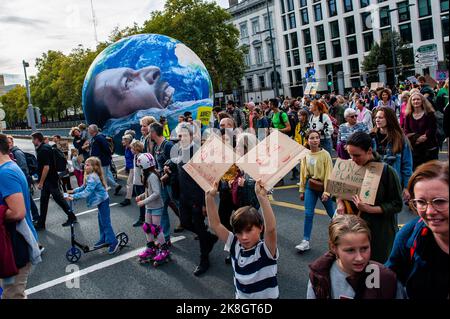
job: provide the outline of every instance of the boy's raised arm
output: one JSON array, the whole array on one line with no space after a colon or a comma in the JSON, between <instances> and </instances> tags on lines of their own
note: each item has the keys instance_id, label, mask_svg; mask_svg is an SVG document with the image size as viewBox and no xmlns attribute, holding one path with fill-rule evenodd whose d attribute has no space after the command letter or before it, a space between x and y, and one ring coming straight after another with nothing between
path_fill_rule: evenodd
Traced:
<instances>
[{"instance_id":1,"label":"boy's raised arm","mask_svg":"<svg viewBox=\"0 0 450 319\"><path fill-rule=\"evenodd\" d=\"M215 181L213 189L205 194L206 209L208 217L209 224L221 241L227 242L230 233L229 230L222 225L219 218L217 206L215 202L215 196L217 193L218 183Z\"/></svg>"},{"instance_id":2,"label":"boy's raised arm","mask_svg":"<svg viewBox=\"0 0 450 319\"><path fill-rule=\"evenodd\" d=\"M271 205L267 196L267 192L262 185L259 179L255 185L255 191L263 213L264 219L264 241L267 247L270 251L273 257L276 257L277 245L276 221Z\"/></svg>"}]
</instances>

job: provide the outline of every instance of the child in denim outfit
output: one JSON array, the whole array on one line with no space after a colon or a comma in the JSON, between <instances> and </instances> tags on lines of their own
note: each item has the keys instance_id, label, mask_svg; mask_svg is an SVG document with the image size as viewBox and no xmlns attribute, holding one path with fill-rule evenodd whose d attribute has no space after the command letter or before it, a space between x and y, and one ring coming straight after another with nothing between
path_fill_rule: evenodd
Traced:
<instances>
[{"instance_id":1,"label":"child in denim outfit","mask_svg":"<svg viewBox=\"0 0 450 319\"><path fill-rule=\"evenodd\" d=\"M115 236L111 223L110 217L109 196L106 190L106 183L104 177L100 160L96 157L91 157L86 160L84 169L85 171L84 184L80 187L68 192L70 194L74 194L66 199L70 201L77 199L86 198L88 207L98 206L98 217L100 237L99 241L94 246L95 249L109 246L108 254L113 254L117 252L119 248L119 243Z\"/></svg>"}]
</instances>

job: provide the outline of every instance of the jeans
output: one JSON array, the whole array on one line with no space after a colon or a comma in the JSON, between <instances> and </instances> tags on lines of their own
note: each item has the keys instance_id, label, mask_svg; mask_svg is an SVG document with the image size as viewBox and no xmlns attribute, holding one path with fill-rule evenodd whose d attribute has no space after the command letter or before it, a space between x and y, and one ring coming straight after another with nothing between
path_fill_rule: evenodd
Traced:
<instances>
[{"instance_id":1,"label":"jeans","mask_svg":"<svg viewBox=\"0 0 450 319\"><path fill-rule=\"evenodd\" d=\"M169 191L167 187L168 186L162 186L161 189L161 195L163 202L164 205L162 210L161 221L161 226L163 229L165 240L168 241L170 240L170 221L168 213L168 209L169 203L171 200L169 195Z\"/></svg>"},{"instance_id":2,"label":"jeans","mask_svg":"<svg viewBox=\"0 0 450 319\"><path fill-rule=\"evenodd\" d=\"M99 225L100 237L99 242L104 242L114 246L118 241L115 236L111 223L110 215L109 198L108 198L97 206L98 208L98 221Z\"/></svg>"},{"instance_id":3,"label":"jeans","mask_svg":"<svg viewBox=\"0 0 450 319\"><path fill-rule=\"evenodd\" d=\"M48 208L49 199L51 194L55 201L63 210L71 221L77 218L76 217L70 208L68 203L64 198L62 193L58 186L59 185L54 185L50 183L45 183L41 191L40 206L40 211L39 226L45 226L46 219Z\"/></svg>"},{"instance_id":4,"label":"jeans","mask_svg":"<svg viewBox=\"0 0 450 319\"><path fill-rule=\"evenodd\" d=\"M331 157L332 151L332 139L330 138L324 138L326 139L321 139L320 143L322 148L329 152L329 153Z\"/></svg>"},{"instance_id":5,"label":"jeans","mask_svg":"<svg viewBox=\"0 0 450 319\"><path fill-rule=\"evenodd\" d=\"M103 171L103 172L105 176L106 181L107 179L107 183L112 185L112 187L117 187L119 185L115 180L113 176L111 171L110 166L104 166L102 167Z\"/></svg>"},{"instance_id":6,"label":"jeans","mask_svg":"<svg viewBox=\"0 0 450 319\"><path fill-rule=\"evenodd\" d=\"M309 188L309 184L307 179L305 189L305 202L304 200L305 207L305 211L304 234L304 240L310 241L313 223L314 212L317 201L322 195L322 193L317 192ZM334 207L333 203L331 199L327 200L329 201L322 202L324 206L329 217L332 218L334 214Z\"/></svg>"}]
</instances>

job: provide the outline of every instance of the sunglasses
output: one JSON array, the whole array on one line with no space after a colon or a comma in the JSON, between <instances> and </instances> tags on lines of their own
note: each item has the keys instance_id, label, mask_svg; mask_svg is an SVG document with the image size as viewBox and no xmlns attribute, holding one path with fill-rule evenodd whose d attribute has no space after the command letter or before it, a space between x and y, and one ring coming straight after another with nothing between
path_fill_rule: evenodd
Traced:
<instances>
[{"instance_id":1,"label":"sunglasses","mask_svg":"<svg viewBox=\"0 0 450 319\"><path fill-rule=\"evenodd\" d=\"M356 115L350 115L347 117L351 118L355 118L358 116Z\"/></svg>"}]
</instances>

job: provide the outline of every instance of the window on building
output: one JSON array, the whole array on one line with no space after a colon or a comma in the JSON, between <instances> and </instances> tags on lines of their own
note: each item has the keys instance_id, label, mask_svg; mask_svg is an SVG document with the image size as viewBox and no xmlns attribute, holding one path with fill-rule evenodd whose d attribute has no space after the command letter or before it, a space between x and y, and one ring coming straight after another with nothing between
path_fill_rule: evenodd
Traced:
<instances>
[{"instance_id":1,"label":"window on building","mask_svg":"<svg viewBox=\"0 0 450 319\"><path fill-rule=\"evenodd\" d=\"M240 26L240 30L241 38L245 38L248 37L248 33L247 24L241 24Z\"/></svg>"},{"instance_id":2,"label":"window on building","mask_svg":"<svg viewBox=\"0 0 450 319\"><path fill-rule=\"evenodd\" d=\"M289 67L293 66L292 65L290 53L290 51L286 52L286 54L287 66Z\"/></svg>"},{"instance_id":3,"label":"window on building","mask_svg":"<svg viewBox=\"0 0 450 319\"><path fill-rule=\"evenodd\" d=\"M352 11L353 9L353 5L352 0L343 0L344 11L347 12Z\"/></svg>"},{"instance_id":4,"label":"window on building","mask_svg":"<svg viewBox=\"0 0 450 319\"><path fill-rule=\"evenodd\" d=\"M347 35L355 34L356 30L355 28L355 24L354 17L352 16L348 16L350 17L345 18L345 22Z\"/></svg>"},{"instance_id":5,"label":"window on building","mask_svg":"<svg viewBox=\"0 0 450 319\"><path fill-rule=\"evenodd\" d=\"M293 48L297 48L298 46L298 41L297 32L294 32L290 34L291 40L291 47Z\"/></svg>"},{"instance_id":6,"label":"window on building","mask_svg":"<svg viewBox=\"0 0 450 319\"><path fill-rule=\"evenodd\" d=\"M433 27L432 18L427 18L429 19L424 19L419 21L420 30L421 36L421 41L429 40L434 38Z\"/></svg>"},{"instance_id":7,"label":"window on building","mask_svg":"<svg viewBox=\"0 0 450 319\"><path fill-rule=\"evenodd\" d=\"M418 7L419 17L423 17L431 15L432 11L431 10L431 1L429 0L417 0L418 4Z\"/></svg>"},{"instance_id":8,"label":"window on building","mask_svg":"<svg viewBox=\"0 0 450 319\"><path fill-rule=\"evenodd\" d=\"M255 50L255 56L256 64L260 65L263 64L263 52L261 47L256 47Z\"/></svg>"},{"instance_id":9,"label":"window on building","mask_svg":"<svg viewBox=\"0 0 450 319\"><path fill-rule=\"evenodd\" d=\"M380 8L379 12L380 18L380 27L390 26L390 17L389 8L388 6L386 7Z\"/></svg>"},{"instance_id":10,"label":"window on building","mask_svg":"<svg viewBox=\"0 0 450 319\"><path fill-rule=\"evenodd\" d=\"M244 56L244 61L246 66L249 67L251 64L250 54L248 53L247 52Z\"/></svg>"},{"instance_id":11,"label":"window on building","mask_svg":"<svg viewBox=\"0 0 450 319\"><path fill-rule=\"evenodd\" d=\"M287 29L287 23L286 19L287 17L288 16L284 15L282 17L283 31L286 31Z\"/></svg>"},{"instance_id":12,"label":"window on building","mask_svg":"<svg viewBox=\"0 0 450 319\"><path fill-rule=\"evenodd\" d=\"M361 82L359 77L350 79L351 81L351 87L359 87L361 86Z\"/></svg>"},{"instance_id":13,"label":"window on building","mask_svg":"<svg viewBox=\"0 0 450 319\"><path fill-rule=\"evenodd\" d=\"M341 45L340 40L334 40L333 42L332 40L333 56L334 58L341 57L342 55L341 49Z\"/></svg>"},{"instance_id":14,"label":"window on building","mask_svg":"<svg viewBox=\"0 0 450 319\"><path fill-rule=\"evenodd\" d=\"M348 55L356 54L358 53L356 39L355 35L347 38L348 51Z\"/></svg>"},{"instance_id":15,"label":"window on building","mask_svg":"<svg viewBox=\"0 0 450 319\"><path fill-rule=\"evenodd\" d=\"M356 59L350 59L349 61L350 71L351 75L354 75L359 73L359 63L358 58L354 58Z\"/></svg>"},{"instance_id":16,"label":"window on building","mask_svg":"<svg viewBox=\"0 0 450 319\"><path fill-rule=\"evenodd\" d=\"M265 14L263 20L264 18L264 30L269 30L269 29L274 27L273 22L272 13L270 13L268 18L267 14ZM269 23L269 21L270 22L270 26ZM270 18L270 21L269 20Z\"/></svg>"},{"instance_id":17,"label":"window on building","mask_svg":"<svg viewBox=\"0 0 450 319\"><path fill-rule=\"evenodd\" d=\"M386 38L390 37L391 31L391 29L389 28L383 28L385 29L381 29L380 32L380 37L382 38Z\"/></svg>"},{"instance_id":18,"label":"window on building","mask_svg":"<svg viewBox=\"0 0 450 319\"><path fill-rule=\"evenodd\" d=\"M307 0L300 0L300 8L307 6Z\"/></svg>"},{"instance_id":19,"label":"window on building","mask_svg":"<svg viewBox=\"0 0 450 319\"><path fill-rule=\"evenodd\" d=\"M374 43L374 40L372 31L368 32L363 34L364 46L364 51L366 52L370 51Z\"/></svg>"},{"instance_id":20,"label":"window on building","mask_svg":"<svg viewBox=\"0 0 450 319\"><path fill-rule=\"evenodd\" d=\"M293 11L294 9L294 0L286 0L287 2L287 8L288 12Z\"/></svg>"},{"instance_id":21,"label":"window on building","mask_svg":"<svg viewBox=\"0 0 450 319\"><path fill-rule=\"evenodd\" d=\"M253 83L253 78L247 78L247 89L248 91L252 91L254 90Z\"/></svg>"},{"instance_id":22,"label":"window on building","mask_svg":"<svg viewBox=\"0 0 450 319\"><path fill-rule=\"evenodd\" d=\"M366 7L370 5L370 1L372 0L360 0L360 7L362 8Z\"/></svg>"},{"instance_id":23,"label":"window on building","mask_svg":"<svg viewBox=\"0 0 450 319\"><path fill-rule=\"evenodd\" d=\"M301 71L300 69L296 69L294 70L295 80L295 84L300 84L302 82L302 78Z\"/></svg>"},{"instance_id":24,"label":"window on building","mask_svg":"<svg viewBox=\"0 0 450 319\"><path fill-rule=\"evenodd\" d=\"M252 20L252 29L253 35L257 34L260 31L259 20Z\"/></svg>"},{"instance_id":25,"label":"window on building","mask_svg":"<svg viewBox=\"0 0 450 319\"><path fill-rule=\"evenodd\" d=\"M361 22L363 31L366 31L372 29L372 17L370 12L365 12L361 13Z\"/></svg>"},{"instance_id":26,"label":"window on building","mask_svg":"<svg viewBox=\"0 0 450 319\"><path fill-rule=\"evenodd\" d=\"M265 80L265 76L263 75L261 75L257 78L259 78L259 84L260 88L265 88L266 86Z\"/></svg>"},{"instance_id":27,"label":"window on building","mask_svg":"<svg viewBox=\"0 0 450 319\"><path fill-rule=\"evenodd\" d=\"M337 13L336 0L328 0L328 7L329 17L332 17L337 15Z\"/></svg>"},{"instance_id":28,"label":"window on building","mask_svg":"<svg viewBox=\"0 0 450 319\"><path fill-rule=\"evenodd\" d=\"M311 37L310 30L309 28L307 29L302 30L303 36L304 45L310 45L311 43Z\"/></svg>"},{"instance_id":29,"label":"window on building","mask_svg":"<svg viewBox=\"0 0 450 319\"><path fill-rule=\"evenodd\" d=\"M300 65L300 56L299 51L300 50L296 49L292 51L293 60L293 64L294 66L299 65Z\"/></svg>"},{"instance_id":30,"label":"window on building","mask_svg":"<svg viewBox=\"0 0 450 319\"><path fill-rule=\"evenodd\" d=\"M316 5L314 5L314 11L315 21L318 22L316 21L321 21L323 19L322 12L321 4L320 3Z\"/></svg>"},{"instance_id":31,"label":"window on building","mask_svg":"<svg viewBox=\"0 0 450 319\"><path fill-rule=\"evenodd\" d=\"M289 16L289 29L291 29L296 28L296 24L295 13L291 13L287 16Z\"/></svg>"},{"instance_id":32,"label":"window on building","mask_svg":"<svg viewBox=\"0 0 450 319\"><path fill-rule=\"evenodd\" d=\"M267 44L267 56L268 56L271 61L272 59L272 55L273 55L272 53L271 44L269 41ZM274 53L275 59L279 58L277 56L277 48L275 38L273 43L274 45Z\"/></svg>"},{"instance_id":33,"label":"window on building","mask_svg":"<svg viewBox=\"0 0 450 319\"><path fill-rule=\"evenodd\" d=\"M442 36L444 37L449 36L449 16L448 14L446 15L441 16L442 32Z\"/></svg>"},{"instance_id":34,"label":"window on building","mask_svg":"<svg viewBox=\"0 0 450 319\"><path fill-rule=\"evenodd\" d=\"M306 63L309 63L313 61L312 47L311 49L311 47L307 47L303 50L305 50L305 59Z\"/></svg>"},{"instance_id":35,"label":"window on building","mask_svg":"<svg viewBox=\"0 0 450 319\"><path fill-rule=\"evenodd\" d=\"M288 35L286 35L288 34L284 35L284 40L285 50L289 50L290 48Z\"/></svg>"},{"instance_id":36,"label":"window on building","mask_svg":"<svg viewBox=\"0 0 450 319\"><path fill-rule=\"evenodd\" d=\"M440 0L440 4L441 12L444 12L449 11L449 0Z\"/></svg>"},{"instance_id":37,"label":"window on building","mask_svg":"<svg viewBox=\"0 0 450 319\"><path fill-rule=\"evenodd\" d=\"M310 24L309 23L308 11L307 8L300 10L301 13L302 25Z\"/></svg>"},{"instance_id":38,"label":"window on building","mask_svg":"<svg viewBox=\"0 0 450 319\"><path fill-rule=\"evenodd\" d=\"M330 31L330 33L331 39L338 38L339 38L339 24L337 20L329 23Z\"/></svg>"},{"instance_id":39,"label":"window on building","mask_svg":"<svg viewBox=\"0 0 450 319\"><path fill-rule=\"evenodd\" d=\"M284 0L280 0L281 12L284 14L286 12L285 7Z\"/></svg>"},{"instance_id":40,"label":"window on building","mask_svg":"<svg viewBox=\"0 0 450 319\"><path fill-rule=\"evenodd\" d=\"M289 70L288 72L289 84L291 87L293 84L293 76L292 71Z\"/></svg>"},{"instance_id":41,"label":"window on building","mask_svg":"<svg viewBox=\"0 0 450 319\"><path fill-rule=\"evenodd\" d=\"M325 36L324 29L323 25L318 25L320 26L316 26L316 30L317 42L320 42L325 41Z\"/></svg>"},{"instance_id":42,"label":"window on building","mask_svg":"<svg viewBox=\"0 0 450 319\"><path fill-rule=\"evenodd\" d=\"M400 36L402 41L408 43L412 43L412 36L411 25L410 23L406 23L406 24L399 25L399 30Z\"/></svg>"},{"instance_id":43,"label":"window on building","mask_svg":"<svg viewBox=\"0 0 450 319\"><path fill-rule=\"evenodd\" d=\"M401 2L397 3L398 11L398 16L399 22L409 21L410 19L410 13L408 5L408 1L403 1L405 2Z\"/></svg>"},{"instance_id":44,"label":"window on building","mask_svg":"<svg viewBox=\"0 0 450 319\"><path fill-rule=\"evenodd\" d=\"M322 44L318 44L317 49L318 47L319 56L319 60L326 60L327 58L326 47L325 43L320 43Z\"/></svg>"}]
</instances>

